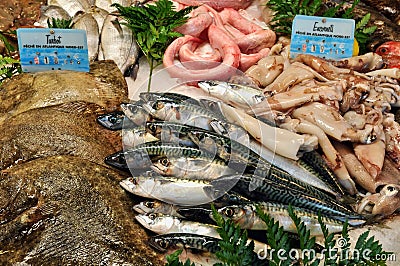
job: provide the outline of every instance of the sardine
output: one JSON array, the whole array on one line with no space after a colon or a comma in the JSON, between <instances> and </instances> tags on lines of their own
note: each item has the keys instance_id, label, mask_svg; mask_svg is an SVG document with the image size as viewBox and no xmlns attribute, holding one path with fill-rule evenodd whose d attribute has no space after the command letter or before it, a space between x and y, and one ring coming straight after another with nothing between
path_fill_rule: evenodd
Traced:
<instances>
[{"instance_id":1,"label":"sardine","mask_svg":"<svg viewBox=\"0 0 400 266\"><path fill-rule=\"evenodd\" d=\"M177 211L180 207L181 206L169 204L158 200L147 200L139 203L133 206L133 210L140 214L146 214L159 213L174 216L180 218L184 218L184 217L180 215Z\"/></svg>"},{"instance_id":2,"label":"sardine","mask_svg":"<svg viewBox=\"0 0 400 266\"><path fill-rule=\"evenodd\" d=\"M234 182L231 180L236 178L237 182L232 190L243 195L248 198L255 201L260 201L281 203L286 205L291 204L294 206L306 209L318 213L319 211L324 215L343 221L347 219L362 218L362 217L340 202L334 201L323 200L314 196L312 196L283 183L278 183L262 178L258 178L254 176L244 175L237 175L235 176L230 176L222 177L216 180L211 181L211 185L215 187L212 189L206 188L211 198L214 193L219 193L219 185L224 192L226 188L224 182Z\"/></svg>"},{"instance_id":3,"label":"sardine","mask_svg":"<svg viewBox=\"0 0 400 266\"><path fill-rule=\"evenodd\" d=\"M148 198L160 200L170 204L173 204L185 206L190 206L208 203L214 200L214 196L210 197L208 193L205 192L207 187L211 187L208 181L200 180L191 180L168 177L157 176L154 172L149 173L145 172L144 174L138 175L126 179L120 182L120 184L124 189L132 194Z\"/></svg>"},{"instance_id":4,"label":"sardine","mask_svg":"<svg viewBox=\"0 0 400 266\"><path fill-rule=\"evenodd\" d=\"M257 215L256 206L259 206L262 211L267 214L276 221L278 221L285 231L296 233L297 232L296 227L288 212L288 205L266 202L255 202L250 204L226 206L217 210L225 219L231 219L235 224L240 225L241 229L258 230L267 230L267 226L263 220ZM310 231L310 235L323 235L318 219L318 214L298 207L293 207L294 212ZM338 220L323 216L320 216L327 227L330 233L342 232L344 222ZM353 220L349 219L349 224L353 226L358 226L364 224L367 220L361 219Z\"/></svg>"},{"instance_id":5,"label":"sardine","mask_svg":"<svg viewBox=\"0 0 400 266\"><path fill-rule=\"evenodd\" d=\"M248 86L226 82L215 80L210 81L202 81L198 82L198 86L204 91L208 93L212 96L222 100L226 103L234 106L240 108L247 108L252 106L266 99L263 91Z\"/></svg>"},{"instance_id":6,"label":"sardine","mask_svg":"<svg viewBox=\"0 0 400 266\"><path fill-rule=\"evenodd\" d=\"M139 48L135 40L131 28L130 30L127 26L120 23L120 20L115 14L111 13L106 17L101 31L100 40L100 46L102 57L101 59L109 59L114 60L118 67L125 76L131 76L137 78L133 75L128 75L133 66L138 64L139 54Z\"/></svg>"}]
</instances>

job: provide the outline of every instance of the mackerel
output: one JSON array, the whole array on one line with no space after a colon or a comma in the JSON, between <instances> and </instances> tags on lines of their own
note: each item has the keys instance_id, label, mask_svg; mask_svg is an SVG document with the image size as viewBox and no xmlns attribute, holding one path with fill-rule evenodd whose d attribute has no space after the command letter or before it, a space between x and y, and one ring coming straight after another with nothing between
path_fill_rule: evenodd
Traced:
<instances>
[{"instance_id":1,"label":"mackerel","mask_svg":"<svg viewBox=\"0 0 400 266\"><path fill-rule=\"evenodd\" d=\"M259 217L256 210L256 206L259 206L260 210L267 214L277 222L278 220L284 231L296 233L297 231L296 226L289 215L288 206L282 204L267 202L254 202L245 204L228 206L217 209L221 216L227 219L231 219L235 224L239 225L242 229L257 230L268 230L266 223ZM310 232L311 235L322 235L321 225L318 220L318 214L314 212L298 207L292 207L294 213L305 225ZM342 221L324 216L320 216L330 233L342 232L344 222ZM356 226L364 224L367 221L364 219L349 219L349 225Z\"/></svg>"},{"instance_id":2,"label":"mackerel","mask_svg":"<svg viewBox=\"0 0 400 266\"><path fill-rule=\"evenodd\" d=\"M171 216L162 214L156 214L155 213L148 215L135 215L136 220L146 228L158 234L168 234L185 233L194 234L204 236L213 237L217 239L221 238L217 230L218 226L214 225L205 224L197 222L186 220ZM255 245L254 250L264 249L267 245L258 241L253 240ZM248 242L251 242L250 238Z\"/></svg>"},{"instance_id":3,"label":"mackerel","mask_svg":"<svg viewBox=\"0 0 400 266\"><path fill-rule=\"evenodd\" d=\"M135 126L130 120L126 118L126 117L122 111L116 111L112 112L100 115L96 119L99 124L106 128L110 130L122 130L123 127L127 128L131 128Z\"/></svg>"},{"instance_id":4,"label":"mackerel","mask_svg":"<svg viewBox=\"0 0 400 266\"><path fill-rule=\"evenodd\" d=\"M184 218L183 216L178 213L178 208L179 210L180 206L166 203L158 200L150 200L150 199L141 202L133 206L133 210L140 214L144 214L148 215L154 213L159 213L174 216L180 218Z\"/></svg>"},{"instance_id":5,"label":"mackerel","mask_svg":"<svg viewBox=\"0 0 400 266\"><path fill-rule=\"evenodd\" d=\"M145 173L128 178L121 181L120 184L125 190L135 195L152 199L156 199L171 204L186 206L200 205L213 201L215 198L206 193L207 189L212 187L208 181L200 180L194 180L180 179L172 177L166 177L158 176L153 172L145 172Z\"/></svg>"},{"instance_id":6,"label":"mackerel","mask_svg":"<svg viewBox=\"0 0 400 266\"><path fill-rule=\"evenodd\" d=\"M221 185L221 189L223 192L226 188L225 182L235 182L231 179L236 179L236 185L231 189L234 191L241 194L250 199L256 201L274 202L289 205L289 204L318 213L319 211L324 215L330 217L334 217L339 220L343 221L346 219L361 218L363 217L353 211L348 207L339 202L323 200L317 197L310 195L287 184L283 183L278 183L261 177L257 177L253 175L243 174L245 175L234 175L222 177L217 180L213 180L210 184L214 186L213 189L206 188L210 196L219 191Z\"/></svg>"},{"instance_id":7,"label":"mackerel","mask_svg":"<svg viewBox=\"0 0 400 266\"><path fill-rule=\"evenodd\" d=\"M168 92L162 92L164 93L158 92L142 92L139 94L139 98L144 102L155 101L159 100L164 101L172 101L176 103L186 103L195 105L199 105L199 102L195 99L186 95L176 93Z\"/></svg>"},{"instance_id":8,"label":"mackerel","mask_svg":"<svg viewBox=\"0 0 400 266\"><path fill-rule=\"evenodd\" d=\"M149 114L142 106L143 102L141 101L136 101L138 102L128 103L124 103L120 104L121 109L122 109L126 117L135 124L138 125L143 125L145 122L153 120L153 119Z\"/></svg>"},{"instance_id":9,"label":"mackerel","mask_svg":"<svg viewBox=\"0 0 400 266\"><path fill-rule=\"evenodd\" d=\"M198 82L198 86L204 91L208 93L212 96L222 100L226 103L241 108L247 108L252 106L264 100L265 96L261 90L248 86L227 82L215 80L207 80Z\"/></svg>"},{"instance_id":10,"label":"mackerel","mask_svg":"<svg viewBox=\"0 0 400 266\"><path fill-rule=\"evenodd\" d=\"M223 159L229 162L228 165L241 172L245 167L247 173L251 173L268 178L278 178L273 181L280 182L285 182L297 187L297 188L315 196L325 199L326 198L332 200L332 197L325 192L325 191L336 194L324 184L317 186L314 184L320 184L320 180L316 177L310 174L306 180L302 180L290 174L286 171L274 165L243 144L220 135L210 132L199 130L193 130L189 133L189 137L198 145L200 149L204 149L216 154Z\"/></svg>"}]
</instances>

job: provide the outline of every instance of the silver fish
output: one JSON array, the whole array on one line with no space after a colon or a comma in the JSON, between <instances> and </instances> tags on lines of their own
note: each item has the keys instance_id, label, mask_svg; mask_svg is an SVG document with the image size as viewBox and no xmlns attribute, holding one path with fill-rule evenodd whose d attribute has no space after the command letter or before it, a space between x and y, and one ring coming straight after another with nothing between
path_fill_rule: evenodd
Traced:
<instances>
[{"instance_id":1,"label":"silver fish","mask_svg":"<svg viewBox=\"0 0 400 266\"><path fill-rule=\"evenodd\" d=\"M133 148L138 145L141 144L154 141L158 141L159 139L153 136L153 135L146 131L147 130L143 127L136 127L132 128L124 128L122 136L122 141L124 149L128 149Z\"/></svg>"},{"instance_id":2,"label":"silver fish","mask_svg":"<svg viewBox=\"0 0 400 266\"><path fill-rule=\"evenodd\" d=\"M100 39L99 31L99 27L97 22L93 15L89 13L77 13L77 14L73 19L74 22L73 27L75 29L81 29L86 31L87 40L87 44L90 63L97 59L99 46L99 37Z\"/></svg>"},{"instance_id":3,"label":"silver fish","mask_svg":"<svg viewBox=\"0 0 400 266\"><path fill-rule=\"evenodd\" d=\"M120 19L114 14L110 13L105 19L103 26L101 30L100 40L100 44L101 56L103 57L98 59L110 60L114 60L118 67L124 75L124 76L128 76L128 73L137 62L139 57L139 48L134 38L132 31L127 26L120 23Z\"/></svg>"},{"instance_id":4,"label":"silver fish","mask_svg":"<svg viewBox=\"0 0 400 266\"><path fill-rule=\"evenodd\" d=\"M174 205L170 204L157 200L148 200L140 202L140 203L133 206L133 210L139 213L139 214L143 214L160 213L173 216L180 218L185 218L176 211L180 208L178 205Z\"/></svg>"},{"instance_id":5,"label":"silver fish","mask_svg":"<svg viewBox=\"0 0 400 266\"><path fill-rule=\"evenodd\" d=\"M262 211L267 214L276 221L278 221L285 231L296 233L297 232L296 227L288 212L288 205L266 202L255 202L241 205L236 205L228 206L217 209L217 210L225 219L231 219L234 223L240 225L241 229L260 230L267 230L267 226L263 220L257 215L256 206L259 206ZM323 235L319 221L318 220L318 214L308 210L296 207L292 207L294 212L310 231L311 235ZM322 215L321 217L324 223L327 227L330 233L342 232L344 222L327 217ZM363 224L367 221L363 219L358 219L354 220L350 219L349 224L353 226L358 226Z\"/></svg>"},{"instance_id":6,"label":"silver fish","mask_svg":"<svg viewBox=\"0 0 400 266\"><path fill-rule=\"evenodd\" d=\"M211 237L193 234L183 233L178 234L167 234L154 236L149 239L149 245L158 251L163 252L169 254L178 250L185 250L179 256L179 261L184 261L189 260L196 265L210 265L223 264L216 256L213 252L216 252L219 248L218 243L219 239Z\"/></svg>"},{"instance_id":7,"label":"silver fish","mask_svg":"<svg viewBox=\"0 0 400 266\"><path fill-rule=\"evenodd\" d=\"M233 182L232 179L238 179L232 190L241 194L250 199L256 201L274 202L303 208L318 213L319 211L324 215L343 221L346 219L362 219L363 217L355 212L349 207L335 200L323 199L318 198L298 189L294 188L289 184L279 183L252 175L244 174L243 175L229 176L222 177L216 180L211 181L211 183L214 187L213 189L207 188L208 192L212 198L213 193L219 193L219 185L222 191L226 191L226 187L225 182Z\"/></svg>"},{"instance_id":8,"label":"silver fish","mask_svg":"<svg viewBox=\"0 0 400 266\"><path fill-rule=\"evenodd\" d=\"M48 27L48 19L54 18L57 19L71 20L72 19L71 17L62 7L54 5L50 5L48 6L43 6L39 9L41 9L40 17L38 22L41 26L46 27Z\"/></svg>"},{"instance_id":9,"label":"silver fish","mask_svg":"<svg viewBox=\"0 0 400 266\"><path fill-rule=\"evenodd\" d=\"M219 239L221 238L217 230L218 227L215 225L204 224L198 222L190 221L167 215L154 213L149 215L139 215L135 216L136 220L146 228L158 234L178 234L176 233L194 234L204 236L213 237ZM266 244L255 240L249 239L248 242L253 241L255 245L254 250L262 249L266 247Z\"/></svg>"},{"instance_id":10,"label":"silver fish","mask_svg":"<svg viewBox=\"0 0 400 266\"><path fill-rule=\"evenodd\" d=\"M172 176L180 178L191 179L213 180L225 175L233 174L237 173L234 169L230 168L221 160L217 158L201 157L199 156L195 158L185 157L179 157L168 156L159 159L155 161L151 167L154 171L162 175L167 176ZM229 185L233 185L231 182Z\"/></svg>"},{"instance_id":11,"label":"silver fish","mask_svg":"<svg viewBox=\"0 0 400 266\"><path fill-rule=\"evenodd\" d=\"M126 103L122 103L120 106L127 118L137 125L142 125L147 121L152 121L153 119L149 113L142 107L142 101L136 101L138 102Z\"/></svg>"},{"instance_id":12,"label":"silver fish","mask_svg":"<svg viewBox=\"0 0 400 266\"><path fill-rule=\"evenodd\" d=\"M142 174L122 180L120 184L125 190L135 195L163 201L167 203L185 206L190 206L208 203L214 200L215 198L209 196L209 194L205 192L207 187L211 187L209 182L200 180L191 180L179 179L171 177L159 177L146 174Z\"/></svg>"},{"instance_id":13,"label":"silver fish","mask_svg":"<svg viewBox=\"0 0 400 266\"><path fill-rule=\"evenodd\" d=\"M70 17L74 17L75 16L77 12L84 12L88 10L90 8L91 4L88 0L48 0L46 5L53 5L62 7L69 15Z\"/></svg>"},{"instance_id":14,"label":"silver fish","mask_svg":"<svg viewBox=\"0 0 400 266\"><path fill-rule=\"evenodd\" d=\"M105 19L109 13L108 11L99 7L95 6L91 6L87 13L91 14L98 24L99 34L101 34L101 32Z\"/></svg>"},{"instance_id":15,"label":"silver fish","mask_svg":"<svg viewBox=\"0 0 400 266\"><path fill-rule=\"evenodd\" d=\"M247 108L252 106L266 99L265 98L264 93L260 90L247 86L239 84L232 83L215 80L207 80L198 82L198 86L204 91L208 93L212 96L222 100L226 103L241 108Z\"/></svg>"}]
</instances>

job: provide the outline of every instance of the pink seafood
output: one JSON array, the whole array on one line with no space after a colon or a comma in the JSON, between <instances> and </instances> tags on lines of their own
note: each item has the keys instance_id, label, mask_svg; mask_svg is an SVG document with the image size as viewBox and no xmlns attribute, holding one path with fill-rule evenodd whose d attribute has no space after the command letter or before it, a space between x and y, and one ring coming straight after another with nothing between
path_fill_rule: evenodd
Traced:
<instances>
[{"instance_id":1,"label":"pink seafood","mask_svg":"<svg viewBox=\"0 0 400 266\"><path fill-rule=\"evenodd\" d=\"M276 40L276 35L273 31L264 29L260 26L253 22L245 18L237 11L228 7L223 10L219 14L224 24L229 25L233 27L225 27L226 30L231 33L232 37L239 47L243 53L253 53L258 51L264 48L269 48L273 46Z\"/></svg>"},{"instance_id":2,"label":"pink seafood","mask_svg":"<svg viewBox=\"0 0 400 266\"><path fill-rule=\"evenodd\" d=\"M217 63L222 60L221 54L217 50L212 48L208 43L203 42L199 39L190 41L182 45L179 51L179 56L180 62L187 67L192 67L192 61L201 62L202 65L201 70L208 67L210 68L215 67ZM184 64L184 62L190 62L190 64Z\"/></svg>"},{"instance_id":3,"label":"pink seafood","mask_svg":"<svg viewBox=\"0 0 400 266\"><path fill-rule=\"evenodd\" d=\"M240 62L240 70L245 71L258 62L260 59L268 56L270 52L270 49L268 48L264 48L262 49L256 53L252 54L246 54L242 53L241 55Z\"/></svg>"},{"instance_id":4,"label":"pink seafood","mask_svg":"<svg viewBox=\"0 0 400 266\"><path fill-rule=\"evenodd\" d=\"M185 35L190 35L195 37L199 37L201 33L205 30L213 23L213 19L209 13L208 14L208 9L204 6L200 6L192 11L190 15L190 18L186 23L179 27L174 29L176 31L181 33Z\"/></svg>"},{"instance_id":5,"label":"pink seafood","mask_svg":"<svg viewBox=\"0 0 400 266\"><path fill-rule=\"evenodd\" d=\"M216 1L212 0L173 0L175 1L182 4L189 6L199 6L205 4L206 4L217 10L221 10L225 8L244 9L251 5L251 4L254 0L220 0Z\"/></svg>"},{"instance_id":6,"label":"pink seafood","mask_svg":"<svg viewBox=\"0 0 400 266\"><path fill-rule=\"evenodd\" d=\"M217 49L223 58L222 63L215 67L210 69L190 69L181 65L175 64L175 57L178 53L180 48L185 44L192 41L197 42L197 38L188 35L174 40L168 47L164 55L163 62L164 65L171 76L177 78L183 78L187 80L200 80L213 79L226 80L235 73L240 63L240 51L238 47L223 30L212 24L208 29L208 36L211 46L215 49Z\"/></svg>"}]
</instances>

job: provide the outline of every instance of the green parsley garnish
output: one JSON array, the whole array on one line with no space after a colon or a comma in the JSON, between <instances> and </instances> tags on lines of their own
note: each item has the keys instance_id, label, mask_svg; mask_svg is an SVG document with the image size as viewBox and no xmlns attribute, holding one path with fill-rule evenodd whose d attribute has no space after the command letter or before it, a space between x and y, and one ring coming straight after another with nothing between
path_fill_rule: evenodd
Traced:
<instances>
[{"instance_id":1,"label":"green parsley garnish","mask_svg":"<svg viewBox=\"0 0 400 266\"><path fill-rule=\"evenodd\" d=\"M188 15L195 7L188 7L179 11L174 11L172 2L168 0L159 0L154 4L142 6L131 6L125 7L116 3L112 5L117 8L121 16L125 20L124 24L132 30L138 44L146 58L150 68L148 87L150 91L151 79L154 68L155 68L162 63L164 53L168 46L175 38L183 36L183 35L173 30L184 24L188 19Z\"/></svg>"}]
</instances>

